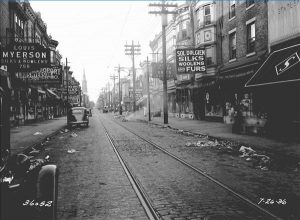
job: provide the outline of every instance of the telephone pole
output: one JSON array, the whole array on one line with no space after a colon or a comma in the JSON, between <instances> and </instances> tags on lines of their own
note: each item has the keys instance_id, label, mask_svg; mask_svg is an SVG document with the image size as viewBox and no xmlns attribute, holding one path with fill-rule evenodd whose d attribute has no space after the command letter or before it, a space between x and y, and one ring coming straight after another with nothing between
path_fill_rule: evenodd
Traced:
<instances>
[{"instance_id":1,"label":"telephone pole","mask_svg":"<svg viewBox=\"0 0 300 220\"><path fill-rule=\"evenodd\" d=\"M114 112L116 108L115 97L115 81L117 78L117 76L113 74L113 75L110 76L110 79L112 79L114 84L113 92L112 103L113 101L114 110Z\"/></svg>"},{"instance_id":2,"label":"telephone pole","mask_svg":"<svg viewBox=\"0 0 300 220\"><path fill-rule=\"evenodd\" d=\"M125 55L129 55L132 56L132 61L133 79L133 112L137 111L136 110L136 100L135 83L135 79L136 75L135 70L135 63L134 56L137 55L141 55L140 51L141 51L139 43L135 45L134 42L133 40L131 45L128 45L126 42L125 49Z\"/></svg>"},{"instance_id":3,"label":"telephone pole","mask_svg":"<svg viewBox=\"0 0 300 220\"><path fill-rule=\"evenodd\" d=\"M116 66L115 69L116 70L118 71L119 85L119 114L122 115L122 106L121 99L122 101L121 92L121 84L120 71L125 69L123 68L125 67L120 67L120 63L117 68Z\"/></svg>"},{"instance_id":4,"label":"telephone pole","mask_svg":"<svg viewBox=\"0 0 300 220\"><path fill-rule=\"evenodd\" d=\"M150 89L149 74L149 66L148 55L147 58L147 99L148 115L148 121L151 121L151 117L150 102Z\"/></svg>"},{"instance_id":5,"label":"telephone pole","mask_svg":"<svg viewBox=\"0 0 300 220\"><path fill-rule=\"evenodd\" d=\"M163 49L162 47L163 59L163 102L164 120L164 124L168 124L168 115L167 96L167 82L166 69L167 71L166 62L166 33L165 29L167 25L167 15L170 14L177 14L177 12L175 11L169 11L166 9L171 8L176 8L177 6L177 4L173 4L165 3L165 0L162 0L162 3L153 3L149 4L149 7L159 7L160 9L160 11L151 11L148 13L153 14L157 14L162 16L162 43Z\"/></svg>"}]
</instances>

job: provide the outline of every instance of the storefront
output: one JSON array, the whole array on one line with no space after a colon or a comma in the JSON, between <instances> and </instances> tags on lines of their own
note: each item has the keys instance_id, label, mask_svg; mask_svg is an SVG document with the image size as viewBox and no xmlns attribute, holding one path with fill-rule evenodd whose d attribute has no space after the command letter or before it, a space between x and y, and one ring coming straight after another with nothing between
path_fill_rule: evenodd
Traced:
<instances>
[{"instance_id":1,"label":"storefront","mask_svg":"<svg viewBox=\"0 0 300 220\"><path fill-rule=\"evenodd\" d=\"M244 86L249 89L258 94L261 104L265 110L267 115L267 121L266 128L267 134L273 137L286 139L287 140L292 140L296 139L299 140L300 135L300 44L298 44L277 50L271 53L266 60L258 70Z\"/></svg>"}]
</instances>

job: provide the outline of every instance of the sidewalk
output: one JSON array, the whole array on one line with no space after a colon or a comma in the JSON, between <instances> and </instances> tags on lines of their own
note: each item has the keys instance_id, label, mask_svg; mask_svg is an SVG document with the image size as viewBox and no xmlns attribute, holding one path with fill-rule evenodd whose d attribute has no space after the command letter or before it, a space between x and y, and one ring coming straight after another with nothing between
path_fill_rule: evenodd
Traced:
<instances>
[{"instance_id":1,"label":"sidewalk","mask_svg":"<svg viewBox=\"0 0 300 220\"><path fill-rule=\"evenodd\" d=\"M231 125L226 124L218 122L212 122L186 119L170 117L168 119L168 125L172 128L178 129L195 133L207 135L213 137L225 139L237 142L237 143L241 144L255 147L257 149L270 151L277 152L296 157L300 159L300 143L295 142L293 143L282 142L268 138L264 137L256 136L249 135L237 134L232 133L232 129ZM133 117L136 119L144 121L148 121L148 117L144 117L142 112L136 112L135 116L129 116L129 118ZM152 117L150 123L161 125L164 125L163 121L163 117Z\"/></svg>"},{"instance_id":2,"label":"sidewalk","mask_svg":"<svg viewBox=\"0 0 300 220\"><path fill-rule=\"evenodd\" d=\"M33 123L31 124L18 127L11 128L10 132L11 138L10 136L11 146L11 153L12 155L21 152L28 147L40 142L47 137L65 126L67 121L66 116L65 117L55 118L55 119L39 122Z\"/></svg>"}]
</instances>

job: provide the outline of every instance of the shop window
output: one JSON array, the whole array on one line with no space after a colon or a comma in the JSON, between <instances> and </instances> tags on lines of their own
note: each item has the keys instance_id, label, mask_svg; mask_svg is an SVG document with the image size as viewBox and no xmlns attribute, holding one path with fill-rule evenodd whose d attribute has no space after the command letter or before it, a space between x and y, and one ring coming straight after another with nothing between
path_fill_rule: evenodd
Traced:
<instances>
[{"instance_id":1,"label":"shop window","mask_svg":"<svg viewBox=\"0 0 300 220\"><path fill-rule=\"evenodd\" d=\"M234 0L230 0L229 5L230 3L229 8L229 19L230 19L236 16L236 10L235 12L236 5L236 1Z\"/></svg>"},{"instance_id":2,"label":"shop window","mask_svg":"<svg viewBox=\"0 0 300 220\"><path fill-rule=\"evenodd\" d=\"M204 7L204 24L207 25L211 24L211 14L210 5L208 5Z\"/></svg>"},{"instance_id":3,"label":"shop window","mask_svg":"<svg viewBox=\"0 0 300 220\"><path fill-rule=\"evenodd\" d=\"M217 95L212 93L207 92L205 96L205 116L209 116L222 117L223 115L223 111L221 103L218 99Z\"/></svg>"},{"instance_id":4,"label":"shop window","mask_svg":"<svg viewBox=\"0 0 300 220\"><path fill-rule=\"evenodd\" d=\"M236 57L236 32L232 32L234 33L230 33L229 36L229 52L230 60L235 59Z\"/></svg>"},{"instance_id":5,"label":"shop window","mask_svg":"<svg viewBox=\"0 0 300 220\"><path fill-rule=\"evenodd\" d=\"M255 48L255 22L253 22L247 25L247 52L248 54L254 52Z\"/></svg>"}]
</instances>

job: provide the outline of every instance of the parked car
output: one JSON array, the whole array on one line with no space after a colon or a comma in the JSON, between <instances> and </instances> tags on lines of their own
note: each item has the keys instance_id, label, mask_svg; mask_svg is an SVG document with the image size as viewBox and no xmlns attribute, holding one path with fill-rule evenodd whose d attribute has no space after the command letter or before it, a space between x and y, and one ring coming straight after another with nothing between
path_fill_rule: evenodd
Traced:
<instances>
[{"instance_id":1,"label":"parked car","mask_svg":"<svg viewBox=\"0 0 300 220\"><path fill-rule=\"evenodd\" d=\"M103 111L103 113L108 113L108 106L104 106Z\"/></svg>"},{"instance_id":2,"label":"parked car","mask_svg":"<svg viewBox=\"0 0 300 220\"><path fill-rule=\"evenodd\" d=\"M92 111L89 107L87 110L87 112L89 117L92 117Z\"/></svg>"},{"instance_id":3,"label":"parked car","mask_svg":"<svg viewBox=\"0 0 300 220\"><path fill-rule=\"evenodd\" d=\"M55 220L56 218L57 203L58 183L58 171L57 166L49 163L49 158L41 159L34 159L30 156L29 156L22 153L9 157L6 164L1 164L1 182L0 180L1 188L1 219L4 220L21 219L44 220Z\"/></svg>"},{"instance_id":4,"label":"parked car","mask_svg":"<svg viewBox=\"0 0 300 220\"><path fill-rule=\"evenodd\" d=\"M79 126L83 125L87 127L88 127L89 123L89 118L87 109L84 107L74 107L70 109L68 113L67 120L68 127L76 126L80 125Z\"/></svg>"}]
</instances>

